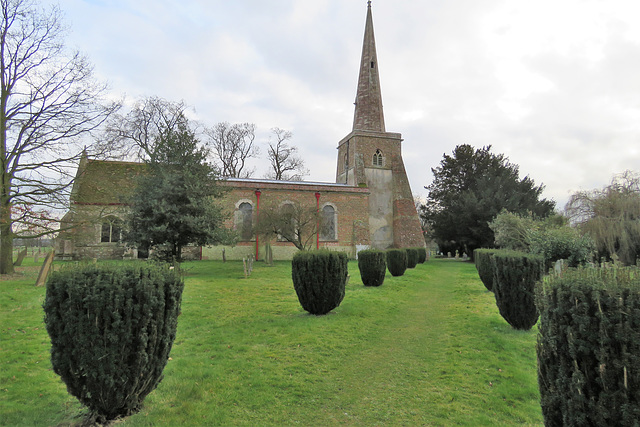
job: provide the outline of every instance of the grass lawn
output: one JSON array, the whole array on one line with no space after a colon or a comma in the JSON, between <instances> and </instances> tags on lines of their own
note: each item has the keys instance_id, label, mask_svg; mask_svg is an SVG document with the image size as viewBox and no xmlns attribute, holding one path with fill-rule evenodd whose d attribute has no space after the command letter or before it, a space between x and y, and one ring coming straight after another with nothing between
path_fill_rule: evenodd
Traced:
<instances>
[{"instance_id":1,"label":"grass lawn","mask_svg":"<svg viewBox=\"0 0 640 427\"><path fill-rule=\"evenodd\" d=\"M326 316L311 316L301 309L292 286L290 262L277 262L273 268L256 262L252 277L244 279L241 262L202 261L184 264L188 273L176 340L160 386L146 398L144 409L118 425L448 425L543 425L536 376L535 342L537 329L527 332L515 331L500 317L492 294L482 285L472 264L451 260L431 260L395 278L389 274L380 288L364 288L355 262L349 262L350 280L342 305ZM0 283L0 425L68 425L77 423L82 409L51 369L49 358L50 343L43 322L44 289L33 286L37 272L27 271L23 277Z\"/></svg>"}]
</instances>

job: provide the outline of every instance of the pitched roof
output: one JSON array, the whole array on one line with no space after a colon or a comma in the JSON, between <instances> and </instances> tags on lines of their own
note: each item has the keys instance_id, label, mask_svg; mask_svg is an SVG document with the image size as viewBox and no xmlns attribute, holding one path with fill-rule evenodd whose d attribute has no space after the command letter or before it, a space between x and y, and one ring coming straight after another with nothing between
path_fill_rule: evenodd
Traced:
<instances>
[{"instance_id":1,"label":"pitched roof","mask_svg":"<svg viewBox=\"0 0 640 427\"><path fill-rule=\"evenodd\" d=\"M122 204L134 189L136 179L145 168L145 164L141 163L118 161L108 161L83 158L80 163L71 195L71 202L77 204Z\"/></svg>"}]
</instances>

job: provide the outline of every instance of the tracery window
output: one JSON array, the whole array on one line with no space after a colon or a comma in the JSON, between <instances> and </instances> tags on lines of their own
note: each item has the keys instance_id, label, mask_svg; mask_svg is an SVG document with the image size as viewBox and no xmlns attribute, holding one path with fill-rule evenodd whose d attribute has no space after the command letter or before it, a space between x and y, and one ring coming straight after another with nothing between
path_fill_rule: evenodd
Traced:
<instances>
[{"instance_id":1,"label":"tracery window","mask_svg":"<svg viewBox=\"0 0 640 427\"><path fill-rule=\"evenodd\" d=\"M111 243L120 242L122 238L122 222L119 218L115 217L108 217L103 220L101 231L101 243Z\"/></svg>"},{"instance_id":2,"label":"tracery window","mask_svg":"<svg viewBox=\"0 0 640 427\"><path fill-rule=\"evenodd\" d=\"M376 166L381 167L384 165L383 162L383 157L382 152L378 149L377 149L373 156L373 166Z\"/></svg>"}]
</instances>

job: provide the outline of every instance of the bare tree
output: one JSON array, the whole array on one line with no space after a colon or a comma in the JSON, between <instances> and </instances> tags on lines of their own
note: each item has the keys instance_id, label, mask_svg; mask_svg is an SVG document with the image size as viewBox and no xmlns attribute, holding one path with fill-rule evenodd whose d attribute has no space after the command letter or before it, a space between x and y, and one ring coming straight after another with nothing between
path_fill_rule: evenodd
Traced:
<instances>
[{"instance_id":1,"label":"bare tree","mask_svg":"<svg viewBox=\"0 0 640 427\"><path fill-rule=\"evenodd\" d=\"M300 157L296 155L298 148L287 143L292 138L293 134L289 131L275 127L271 129L275 141L270 140L268 143L267 156L272 168L270 172L266 174L266 178L277 180L294 181L300 181L310 172L304 166L304 160Z\"/></svg>"},{"instance_id":2,"label":"bare tree","mask_svg":"<svg viewBox=\"0 0 640 427\"><path fill-rule=\"evenodd\" d=\"M92 68L85 57L76 52L68 53L62 41L64 30L61 20L61 11L56 7L42 9L36 0L0 0L0 160L2 164L0 196L0 275L13 273L12 257L14 232L12 215L19 206L21 212L40 212L44 209L59 208L68 201L68 192L71 182L70 169L81 156L81 138L99 127L116 108L116 104L106 106L100 103L107 87L94 82ZM22 217L21 221L28 222L28 218Z\"/></svg>"},{"instance_id":3,"label":"bare tree","mask_svg":"<svg viewBox=\"0 0 640 427\"><path fill-rule=\"evenodd\" d=\"M273 204L262 206L256 229L256 234L264 236L267 241L274 237L292 243L300 250L310 249L313 245L321 219L317 210L316 206L312 205L305 206L299 203L290 202L286 202L281 204Z\"/></svg>"},{"instance_id":4,"label":"bare tree","mask_svg":"<svg viewBox=\"0 0 640 427\"><path fill-rule=\"evenodd\" d=\"M640 175L631 171L627 171L614 177L610 185L603 188L589 191L581 191L572 195L565 208L565 213L571 221L593 238L601 256L610 257L617 256L623 264L634 264L640 256Z\"/></svg>"},{"instance_id":5,"label":"bare tree","mask_svg":"<svg viewBox=\"0 0 640 427\"><path fill-rule=\"evenodd\" d=\"M157 150L156 143L160 140L161 132L173 132L178 130L180 125L193 129L185 114L188 108L182 101L178 102L169 101L158 97L147 97L139 100L134 104L126 115L114 114L109 120L105 130L104 144L108 146L110 154L119 157L128 157L132 156L138 160L152 160Z\"/></svg>"},{"instance_id":6,"label":"bare tree","mask_svg":"<svg viewBox=\"0 0 640 427\"><path fill-rule=\"evenodd\" d=\"M254 145L256 125L251 123L233 124L226 122L221 122L210 128L206 128L205 133L208 138L208 144L211 146L213 154L223 177L244 178L249 178L254 174L254 169L245 169L247 159L257 156L259 152L258 148Z\"/></svg>"}]
</instances>

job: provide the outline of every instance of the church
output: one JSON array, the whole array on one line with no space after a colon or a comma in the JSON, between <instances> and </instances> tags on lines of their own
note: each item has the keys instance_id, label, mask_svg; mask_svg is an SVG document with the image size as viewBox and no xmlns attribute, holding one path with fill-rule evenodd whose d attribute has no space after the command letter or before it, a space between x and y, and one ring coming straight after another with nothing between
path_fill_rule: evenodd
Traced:
<instances>
[{"instance_id":1,"label":"church","mask_svg":"<svg viewBox=\"0 0 640 427\"><path fill-rule=\"evenodd\" d=\"M386 132L371 7L369 0L367 11L352 130L337 145L336 183L254 179L220 178L219 184L229 190L215 203L221 203L228 215L225 226L236 230L239 240L235 246L188 247L184 249L185 255L195 259L221 259L223 255L228 259L240 259L252 254L259 260L264 255L264 244L252 231L260 217L260 207L267 204L311 206L317 208L323 222L313 241L313 247L344 251L353 258L360 249L371 248L385 249L426 246L402 157L402 138L400 133ZM62 220L63 230L56 241L56 258L64 260L95 259L127 259L141 256L136 248L129 248L121 242L122 226L128 207L121 202L123 194L137 174L141 172L142 163L97 160L83 156L79 164L71 194L70 209ZM297 250L292 243L276 239L270 243L274 259L290 259Z\"/></svg>"}]
</instances>

